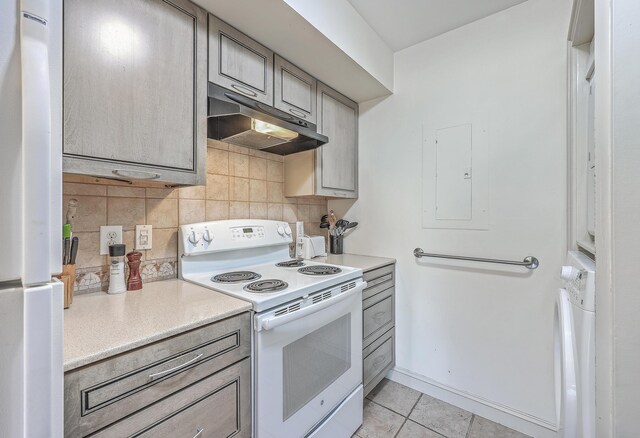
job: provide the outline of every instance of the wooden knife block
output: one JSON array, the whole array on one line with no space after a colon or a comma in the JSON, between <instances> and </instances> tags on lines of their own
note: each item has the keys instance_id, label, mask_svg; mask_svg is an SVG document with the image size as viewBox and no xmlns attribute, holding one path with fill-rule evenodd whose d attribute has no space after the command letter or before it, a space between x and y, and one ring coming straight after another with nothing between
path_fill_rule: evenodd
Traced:
<instances>
[{"instance_id":1,"label":"wooden knife block","mask_svg":"<svg viewBox=\"0 0 640 438\"><path fill-rule=\"evenodd\" d=\"M74 264L72 265L63 265L63 269L61 274L53 276L62 280L64 286L64 308L67 309L72 304L75 284L75 277L76 265Z\"/></svg>"}]
</instances>

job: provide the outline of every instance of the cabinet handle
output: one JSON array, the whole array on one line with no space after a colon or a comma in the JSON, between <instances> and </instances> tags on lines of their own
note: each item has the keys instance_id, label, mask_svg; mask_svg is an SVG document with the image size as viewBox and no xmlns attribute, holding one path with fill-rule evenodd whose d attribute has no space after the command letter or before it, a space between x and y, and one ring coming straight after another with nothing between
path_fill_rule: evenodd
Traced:
<instances>
[{"instance_id":1,"label":"cabinet handle","mask_svg":"<svg viewBox=\"0 0 640 438\"><path fill-rule=\"evenodd\" d=\"M126 178L140 179L151 180L160 178L160 174L154 172L150 172L135 170L128 170L116 169L111 172L114 174Z\"/></svg>"},{"instance_id":2,"label":"cabinet handle","mask_svg":"<svg viewBox=\"0 0 640 438\"><path fill-rule=\"evenodd\" d=\"M380 323L382 318L382 317L387 313L383 311L379 311L373 315L373 319L378 323Z\"/></svg>"},{"instance_id":3,"label":"cabinet handle","mask_svg":"<svg viewBox=\"0 0 640 438\"><path fill-rule=\"evenodd\" d=\"M151 379L171 373L187 366L193 363L199 359L203 356L203 352L195 357L188 361L182 364L167 370L148 375L149 379Z\"/></svg>"},{"instance_id":4,"label":"cabinet handle","mask_svg":"<svg viewBox=\"0 0 640 438\"><path fill-rule=\"evenodd\" d=\"M376 358L373 363L373 367L377 367L378 366L382 363L383 363L386 358L386 355L381 355Z\"/></svg>"},{"instance_id":5,"label":"cabinet handle","mask_svg":"<svg viewBox=\"0 0 640 438\"><path fill-rule=\"evenodd\" d=\"M255 97L257 97L257 93L256 93L249 89L235 84L231 84L231 88L232 86L235 90L247 95Z\"/></svg>"},{"instance_id":6,"label":"cabinet handle","mask_svg":"<svg viewBox=\"0 0 640 438\"><path fill-rule=\"evenodd\" d=\"M305 114L301 111L294 109L289 109L289 113L290 112L298 117L303 118L307 118L307 115Z\"/></svg>"},{"instance_id":7,"label":"cabinet handle","mask_svg":"<svg viewBox=\"0 0 640 438\"><path fill-rule=\"evenodd\" d=\"M193 438L197 438L198 437L203 433L204 429L202 428L198 428L197 431L196 435L193 436Z\"/></svg>"}]
</instances>

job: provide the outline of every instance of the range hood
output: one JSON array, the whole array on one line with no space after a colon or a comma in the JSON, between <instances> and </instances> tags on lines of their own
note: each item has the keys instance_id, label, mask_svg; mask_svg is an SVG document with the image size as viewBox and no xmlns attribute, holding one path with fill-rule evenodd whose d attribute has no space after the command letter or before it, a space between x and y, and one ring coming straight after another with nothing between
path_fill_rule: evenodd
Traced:
<instances>
[{"instance_id":1,"label":"range hood","mask_svg":"<svg viewBox=\"0 0 640 438\"><path fill-rule=\"evenodd\" d=\"M281 155L286 155L316 148L328 142L328 137L318 133L314 124L291 115L285 112L253 100L209 82L208 87L208 137L217 140Z\"/></svg>"}]
</instances>

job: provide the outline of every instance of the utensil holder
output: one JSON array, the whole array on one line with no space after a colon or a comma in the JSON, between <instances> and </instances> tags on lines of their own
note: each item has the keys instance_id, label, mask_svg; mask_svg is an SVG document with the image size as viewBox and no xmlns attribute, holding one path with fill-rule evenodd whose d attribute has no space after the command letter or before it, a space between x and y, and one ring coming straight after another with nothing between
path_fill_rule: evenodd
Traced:
<instances>
[{"instance_id":1,"label":"utensil holder","mask_svg":"<svg viewBox=\"0 0 640 438\"><path fill-rule=\"evenodd\" d=\"M63 265L62 273L54 276L62 281L64 285L64 308L66 309L70 307L72 303L75 285L75 277L76 265L74 264L72 265Z\"/></svg>"},{"instance_id":2,"label":"utensil holder","mask_svg":"<svg viewBox=\"0 0 640 438\"><path fill-rule=\"evenodd\" d=\"M343 235L333 236L334 235L330 236L330 253L333 254L343 254Z\"/></svg>"}]
</instances>

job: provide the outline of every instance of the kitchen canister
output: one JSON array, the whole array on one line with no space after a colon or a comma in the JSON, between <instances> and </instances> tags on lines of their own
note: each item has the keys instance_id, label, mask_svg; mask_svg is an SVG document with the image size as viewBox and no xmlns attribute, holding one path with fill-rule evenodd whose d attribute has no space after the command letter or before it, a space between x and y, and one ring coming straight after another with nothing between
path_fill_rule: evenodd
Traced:
<instances>
[{"instance_id":1,"label":"kitchen canister","mask_svg":"<svg viewBox=\"0 0 640 438\"><path fill-rule=\"evenodd\" d=\"M331 235L330 238L330 253L333 254L343 254L343 235L336 235L338 236Z\"/></svg>"}]
</instances>

